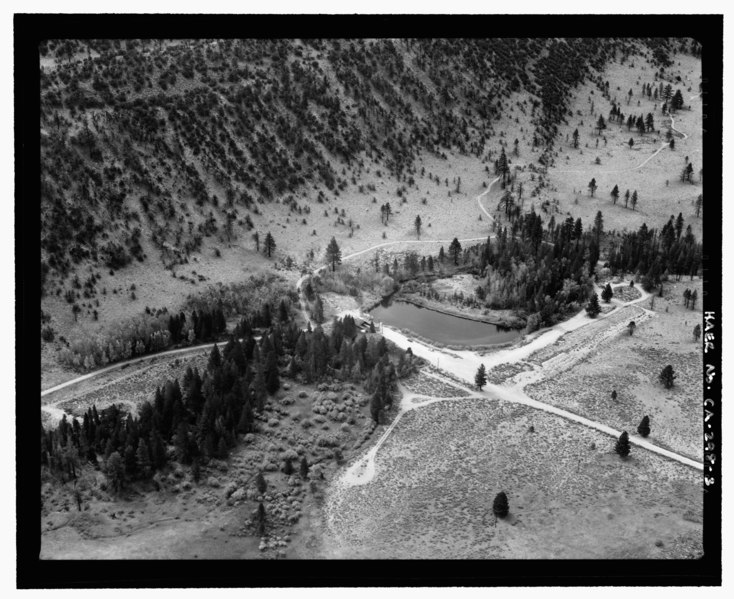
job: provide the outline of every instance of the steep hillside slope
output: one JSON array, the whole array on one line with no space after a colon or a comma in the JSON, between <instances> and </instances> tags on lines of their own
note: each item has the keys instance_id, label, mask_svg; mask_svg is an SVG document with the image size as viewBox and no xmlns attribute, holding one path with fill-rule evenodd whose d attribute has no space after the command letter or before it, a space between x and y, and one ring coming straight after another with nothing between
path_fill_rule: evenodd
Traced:
<instances>
[{"instance_id":1,"label":"steep hillside slope","mask_svg":"<svg viewBox=\"0 0 734 599\"><path fill-rule=\"evenodd\" d=\"M375 40L260 40L50 41L40 48L42 104L41 123L42 288L45 319L67 336L137 314L147 305L174 307L199 283L239 281L269 264L259 251L266 233L271 231L279 246L275 256L287 268L319 259L329 237L335 234L344 249L361 249L386 238L399 239L409 236L418 210L424 222L424 235L487 235L487 223L478 222L474 197L489 180L501 152L519 137L526 151L514 162L542 168L552 160L556 135L571 119L572 89L593 82L608 62L638 55L655 66L669 65L676 52L700 52L687 40L627 39L383 39ZM385 199L396 205L393 219L383 228L371 227Z\"/></svg>"}]
</instances>

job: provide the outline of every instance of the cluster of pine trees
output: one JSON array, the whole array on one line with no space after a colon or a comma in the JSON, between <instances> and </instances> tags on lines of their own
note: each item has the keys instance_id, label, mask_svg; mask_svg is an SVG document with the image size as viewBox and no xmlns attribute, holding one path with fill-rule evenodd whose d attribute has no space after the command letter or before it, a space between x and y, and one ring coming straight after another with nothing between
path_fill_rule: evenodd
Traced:
<instances>
[{"instance_id":1,"label":"cluster of pine trees","mask_svg":"<svg viewBox=\"0 0 734 599\"><path fill-rule=\"evenodd\" d=\"M193 310L188 318L184 312L171 315L166 319L162 313L141 315L125 324L113 327L106 335L95 338L80 338L72 342L59 353L59 362L75 369L89 371L101 366L165 350L176 344L183 343L195 344L214 340L226 331L226 320L221 305L206 309Z\"/></svg>"},{"instance_id":2,"label":"cluster of pine trees","mask_svg":"<svg viewBox=\"0 0 734 599\"><path fill-rule=\"evenodd\" d=\"M267 398L278 390L283 376L309 383L315 383L330 378L363 383L366 391L372 395L371 415L378 422L382 410L391 405L397 377L410 375L416 365L411 352L400 352L397 368L390 360L386 340L381 336L361 334L353 318L349 316L335 321L329 334L320 327L303 331L294 323L274 323L257 342L251 327L243 325L241 341L232 336L222 351L215 344L203 373L189 367L181 380L173 379L156 389L152 402L143 402L136 416L123 413L117 405L98 412L94 405L84 414L81 423L75 417L70 425L65 416L56 429L41 429L41 464L65 479L75 479L82 463L102 464L114 491L127 481L148 479L172 459L193 466L196 477L202 458L225 458L236 443L238 434L256 432L255 415L263 411Z\"/></svg>"},{"instance_id":3,"label":"cluster of pine trees","mask_svg":"<svg viewBox=\"0 0 734 599\"><path fill-rule=\"evenodd\" d=\"M689 224L683 233L685 223L681 213L676 220L672 215L662 230L649 229L645 223L635 232L625 233L618 247L612 247L609 252L608 264L614 276L619 272L630 272L642 275L642 284L647 292L660 285L663 276L675 276L677 280L688 274L691 278L699 273L702 255L702 247L693 234Z\"/></svg>"},{"instance_id":4,"label":"cluster of pine trees","mask_svg":"<svg viewBox=\"0 0 734 599\"><path fill-rule=\"evenodd\" d=\"M535 315L534 322L539 326L554 324L557 318L570 310L576 310L588 297L592 287L590 279L599 256L599 247L596 235L591 232L584 232L581 223L569 218L557 227L553 217L545 228L540 216L532 211L515 219L510 227L500 227L495 241L488 240L479 250L479 268L487 277L484 294L486 306L497 309L516 309Z\"/></svg>"}]
</instances>

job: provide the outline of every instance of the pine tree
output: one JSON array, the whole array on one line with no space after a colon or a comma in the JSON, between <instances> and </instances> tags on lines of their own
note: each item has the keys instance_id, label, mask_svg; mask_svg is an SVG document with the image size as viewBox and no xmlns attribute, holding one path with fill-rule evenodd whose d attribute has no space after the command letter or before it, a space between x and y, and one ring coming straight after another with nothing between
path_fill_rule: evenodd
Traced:
<instances>
[{"instance_id":1,"label":"pine tree","mask_svg":"<svg viewBox=\"0 0 734 599\"><path fill-rule=\"evenodd\" d=\"M617 394L616 389L613 389L611 395L611 399L614 401L616 401L617 397Z\"/></svg>"},{"instance_id":2,"label":"pine tree","mask_svg":"<svg viewBox=\"0 0 734 599\"><path fill-rule=\"evenodd\" d=\"M326 252L328 261L332 267L332 271L335 271L336 265L341 264L341 251L335 238L336 237L332 237L327 248Z\"/></svg>"},{"instance_id":3,"label":"pine tree","mask_svg":"<svg viewBox=\"0 0 734 599\"><path fill-rule=\"evenodd\" d=\"M618 186L616 184L610 194L613 199L613 204L617 205L616 204L619 198L620 194Z\"/></svg>"},{"instance_id":4,"label":"pine tree","mask_svg":"<svg viewBox=\"0 0 734 599\"><path fill-rule=\"evenodd\" d=\"M139 474L145 479L149 478L153 471L153 465L150 459L150 452L148 449L148 445L145 441L145 439L140 439L138 442L138 449L135 454L135 458L137 462L137 469Z\"/></svg>"},{"instance_id":5,"label":"pine tree","mask_svg":"<svg viewBox=\"0 0 734 599\"><path fill-rule=\"evenodd\" d=\"M638 195L636 190L635 189L631 197L631 202L632 208L634 211L638 202Z\"/></svg>"},{"instance_id":6,"label":"pine tree","mask_svg":"<svg viewBox=\"0 0 734 599\"><path fill-rule=\"evenodd\" d=\"M264 495L267 490L268 485L261 470L259 471L256 477L256 486L257 490L260 495Z\"/></svg>"},{"instance_id":7,"label":"pine tree","mask_svg":"<svg viewBox=\"0 0 734 599\"><path fill-rule=\"evenodd\" d=\"M266 235L264 242L264 250L268 258L270 258L272 253L276 249L276 244L273 237L269 231Z\"/></svg>"},{"instance_id":8,"label":"pine tree","mask_svg":"<svg viewBox=\"0 0 734 599\"><path fill-rule=\"evenodd\" d=\"M575 129L573 133L573 146L574 148L578 148L579 142L579 134L578 129Z\"/></svg>"},{"instance_id":9,"label":"pine tree","mask_svg":"<svg viewBox=\"0 0 734 599\"><path fill-rule=\"evenodd\" d=\"M455 237L451 243L449 249L449 251L453 257L455 265L458 265L458 260L461 254L462 247L460 243L456 237ZM440 254L439 257L440 259Z\"/></svg>"},{"instance_id":10,"label":"pine tree","mask_svg":"<svg viewBox=\"0 0 734 599\"><path fill-rule=\"evenodd\" d=\"M605 303L609 303L611 299L612 299L614 294L611 286L608 282L601 295L601 296Z\"/></svg>"},{"instance_id":11,"label":"pine tree","mask_svg":"<svg viewBox=\"0 0 734 599\"><path fill-rule=\"evenodd\" d=\"M270 395L273 395L280 387L279 373L278 369L277 356L275 351L271 350L268 354L265 365L265 385L267 390Z\"/></svg>"},{"instance_id":12,"label":"pine tree","mask_svg":"<svg viewBox=\"0 0 734 599\"><path fill-rule=\"evenodd\" d=\"M485 365L481 363L475 375L475 385L479 388L480 392L487 383L487 377Z\"/></svg>"},{"instance_id":13,"label":"pine tree","mask_svg":"<svg viewBox=\"0 0 734 599\"><path fill-rule=\"evenodd\" d=\"M678 216L675 225L676 239L679 241L683 230L684 223L684 219L681 212Z\"/></svg>"},{"instance_id":14,"label":"pine tree","mask_svg":"<svg viewBox=\"0 0 734 599\"><path fill-rule=\"evenodd\" d=\"M260 239L259 234L258 232L254 232L252 236L254 241L255 241L257 254L258 253L260 252Z\"/></svg>"},{"instance_id":15,"label":"pine tree","mask_svg":"<svg viewBox=\"0 0 734 599\"><path fill-rule=\"evenodd\" d=\"M684 101L680 89L677 89L672 99L671 104L674 109L678 110L682 108L684 104Z\"/></svg>"},{"instance_id":16,"label":"pine tree","mask_svg":"<svg viewBox=\"0 0 734 599\"><path fill-rule=\"evenodd\" d=\"M600 114L599 118L596 125L596 128L598 132L598 135L600 135L602 130L606 129L608 127L607 126L604 119L602 115Z\"/></svg>"},{"instance_id":17,"label":"pine tree","mask_svg":"<svg viewBox=\"0 0 734 599\"><path fill-rule=\"evenodd\" d=\"M382 408L382 403L380 394L378 389L373 395L370 401L370 413L373 420L375 424L379 424L380 415Z\"/></svg>"},{"instance_id":18,"label":"pine tree","mask_svg":"<svg viewBox=\"0 0 734 599\"><path fill-rule=\"evenodd\" d=\"M252 394L254 399L254 404L258 412L262 412L264 408L267 395L267 391L266 382L262 365L256 365L256 374L253 383L251 383Z\"/></svg>"},{"instance_id":19,"label":"pine tree","mask_svg":"<svg viewBox=\"0 0 734 599\"><path fill-rule=\"evenodd\" d=\"M506 517L509 512L509 504L506 492L502 491L497 494L493 502L493 512L495 516L502 519Z\"/></svg>"},{"instance_id":20,"label":"pine tree","mask_svg":"<svg viewBox=\"0 0 734 599\"><path fill-rule=\"evenodd\" d=\"M625 430L620 436L616 442L615 447L615 451L620 457L625 458L629 455L630 451L630 446L628 433Z\"/></svg>"},{"instance_id":21,"label":"pine tree","mask_svg":"<svg viewBox=\"0 0 734 599\"><path fill-rule=\"evenodd\" d=\"M625 193L625 208L627 208L630 197L630 192L628 188Z\"/></svg>"},{"instance_id":22,"label":"pine tree","mask_svg":"<svg viewBox=\"0 0 734 599\"><path fill-rule=\"evenodd\" d=\"M595 218L594 223L594 231L597 245L599 243L600 237L603 232L603 216L601 212L602 211L598 211Z\"/></svg>"},{"instance_id":23,"label":"pine tree","mask_svg":"<svg viewBox=\"0 0 734 599\"><path fill-rule=\"evenodd\" d=\"M421 227L422 223L420 215L417 215L415 221L415 228L417 235L418 239L420 239Z\"/></svg>"},{"instance_id":24,"label":"pine tree","mask_svg":"<svg viewBox=\"0 0 734 599\"><path fill-rule=\"evenodd\" d=\"M663 368L659 376L660 382L664 385L666 389L670 389L674 386L674 382L676 375L672 366L673 365L668 365Z\"/></svg>"},{"instance_id":25,"label":"pine tree","mask_svg":"<svg viewBox=\"0 0 734 599\"><path fill-rule=\"evenodd\" d=\"M644 416L637 429L639 435L645 438L649 436L650 432L650 420L648 415Z\"/></svg>"},{"instance_id":26,"label":"pine tree","mask_svg":"<svg viewBox=\"0 0 734 599\"><path fill-rule=\"evenodd\" d=\"M323 303L319 294L318 296L317 294L312 311L312 317L314 321L318 324L324 323Z\"/></svg>"},{"instance_id":27,"label":"pine tree","mask_svg":"<svg viewBox=\"0 0 734 599\"><path fill-rule=\"evenodd\" d=\"M634 145L634 139L632 138L630 138L628 142L629 147L631 150Z\"/></svg>"},{"instance_id":28,"label":"pine tree","mask_svg":"<svg viewBox=\"0 0 734 599\"><path fill-rule=\"evenodd\" d=\"M587 314L592 318L594 318L601 312L601 308L599 304L598 297L597 293L593 293L586 307Z\"/></svg>"},{"instance_id":29,"label":"pine tree","mask_svg":"<svg viewBox=\"0 0 734 599\"><path fill-rule=\"evenodd\" d=\"M654 131L654 118L652 114L653 113L648 113L646 117L645 124L647 132L648 131Z\"/></svg>"},{"instance_id":30,"label":"pine tree","mask_svg":"<svg viewBox=\"0 0 734 599\"><path fill-rule=\"evenodd\" d=\"M121 456L117 451L113 451L106 460L105 467L105 474L110 487L115 495L123 489L125 481L125 470L123 460Z\"/></svg>"},{"instance_id":31,"label":"pine tree","mask_svg":"<svg viewBox=\"0 0 734 599\"><path fill-rule=\"evenodd\" d=\"M595 192L597 188L597 184L595 178L592 178L588 185L590 192L591 197L593 197Z\"/></svg>"},{"instance_id":32,"label":"pine tree","mask_svg":"<svg viewBox=\"0 0 734 599\"><path fill-rule=\"evenodd\" d=\"M207 366L207 370L209 373L213 373L220 369L222 361L220 352L216 343L211 350Z\"/></svg>"}]
</instances>

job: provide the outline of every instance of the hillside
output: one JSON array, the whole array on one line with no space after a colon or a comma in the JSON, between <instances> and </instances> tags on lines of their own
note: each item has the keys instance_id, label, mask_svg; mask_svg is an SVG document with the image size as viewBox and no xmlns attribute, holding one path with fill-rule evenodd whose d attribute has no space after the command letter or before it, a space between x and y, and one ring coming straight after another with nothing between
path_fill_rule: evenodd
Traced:
<instances>
[{"instance_id":1,"label":"hillside","mask_svg":"<svg viewBox=\"0 0 734 599\"><path fill-rule=\"evenodd\" d=\"M473 198L490 180L501 151L519 137L522 149L510 161L526 170L543 169L554 162L554 150L571 121L580 86L595 86L606 65L640 55L649 69L668 66L680 52L699 52L690 42L653 39L573 39L381 40L319 40L51 41L41 47L41 169L43 318L58 333L71 337L141 313L146 306L174 308L200 284L236 282L277 262L286 270L320 260L328 237L336 236L345 250L358 250L383 240L409 238L417 211L423 216L425 238L462 234L487 235L489 223L478 221ZM378 208L387 199L395 206L391 222L380 230ZM278 243L272 261L258 251L268 231ZM548 200L548 190L536 184L539 200Z\"/></svg>"}]
</instances>

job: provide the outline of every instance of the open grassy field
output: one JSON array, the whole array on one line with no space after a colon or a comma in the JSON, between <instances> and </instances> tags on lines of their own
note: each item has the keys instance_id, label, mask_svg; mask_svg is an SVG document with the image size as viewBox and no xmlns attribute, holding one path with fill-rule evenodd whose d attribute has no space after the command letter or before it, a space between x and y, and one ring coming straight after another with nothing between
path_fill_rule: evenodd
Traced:
<instances>
[{"instance_id":1,"label":"open grassy field","mask_svg":"<svg viewBox=\"0 0 734 599\"><path fill-rule=\"evenodd\" d=\"M333 485L326 500L330 535L325 544L327 557L366 558L530 559L695 557L701 554L701 493L698 473L642 451L635 452L624 462L612 452L613 439L529 408L479 399L465 399L437 403L407 413L377 454L377 476L367 485L348 487ZM496 522L491 509L494 497L502 489L509 495L510 517Z\"/></svg>"}]
</instances>

